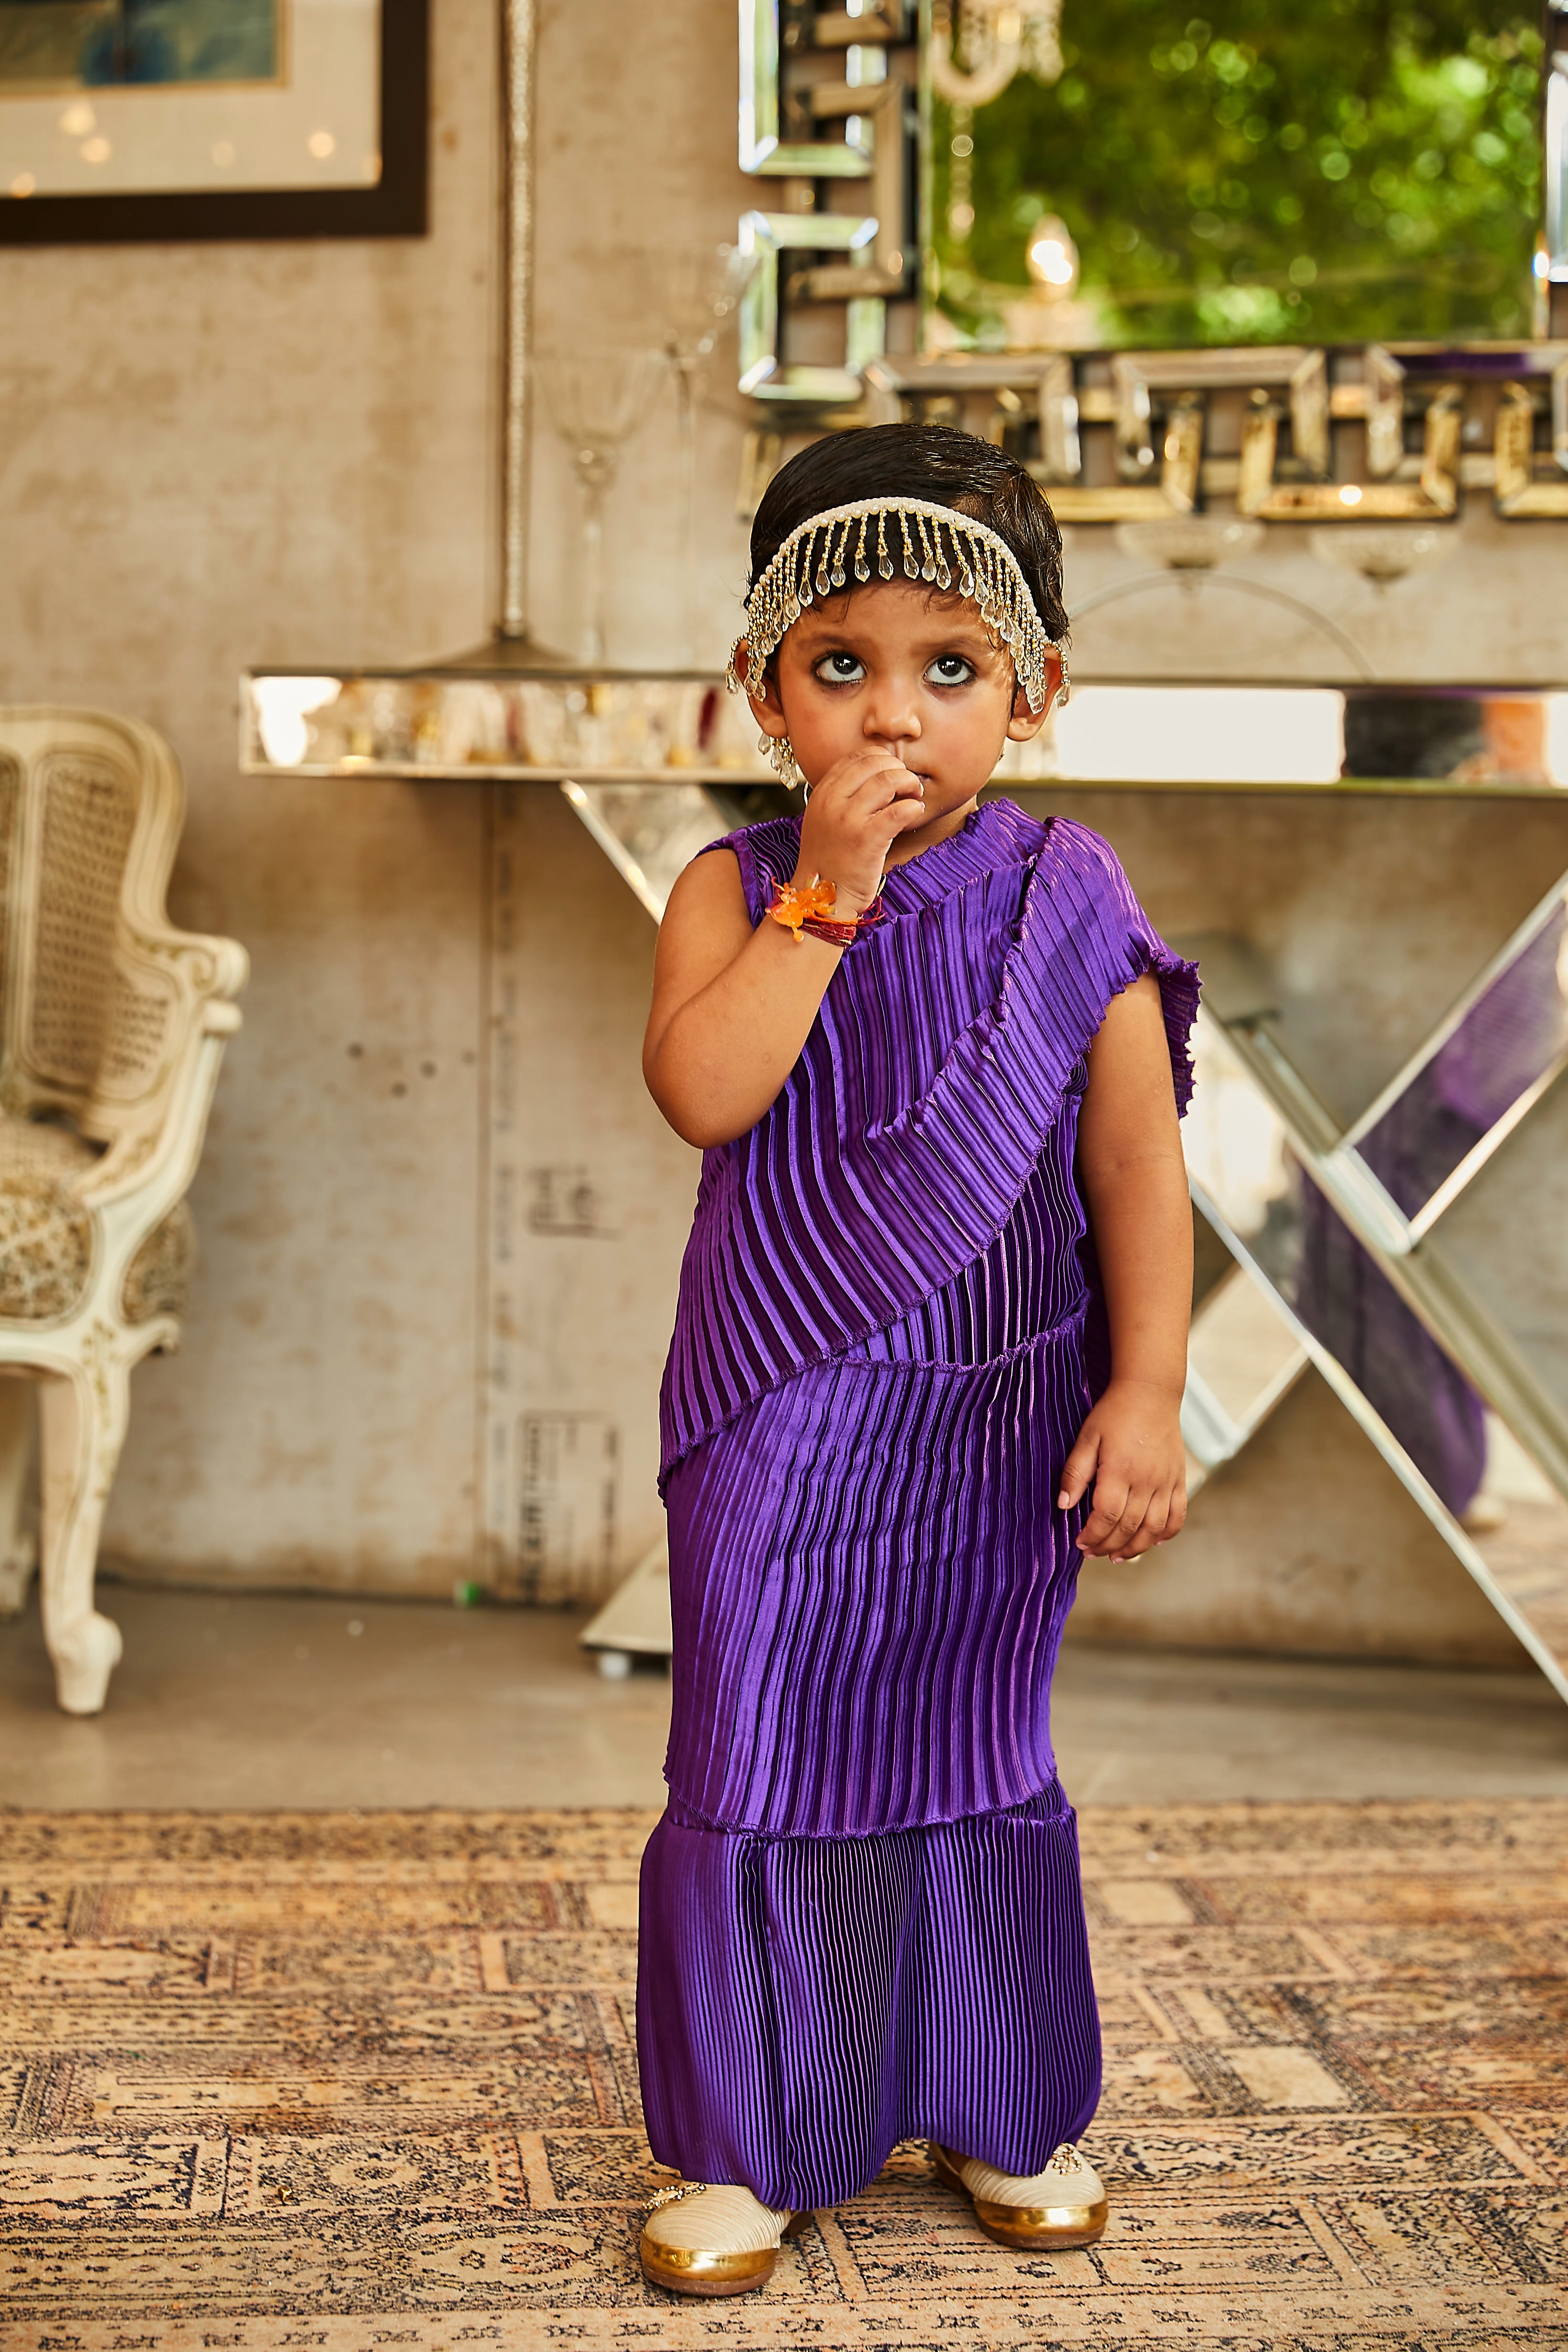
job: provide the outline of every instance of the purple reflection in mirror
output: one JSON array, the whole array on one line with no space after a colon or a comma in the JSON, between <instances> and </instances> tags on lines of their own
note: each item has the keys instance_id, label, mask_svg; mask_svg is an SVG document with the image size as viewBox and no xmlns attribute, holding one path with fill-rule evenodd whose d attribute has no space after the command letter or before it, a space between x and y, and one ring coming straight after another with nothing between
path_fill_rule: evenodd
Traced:
<instances>
[{"instance_id":1,"label":"purple reflection in mirror","mask_svg":"<svg viewBox=\"0 0 1568 2352\"><path fill-rule=\"evenodd\" d=\"M1301 1232L1292 1301L1303 1323L1333 1354L1450 1510L1461 1517L1475 1499L1486 1474L1487 1444L1483 1406L1473 1386L1416 1318L1315 1184L1297 1171Z\"/></svg>"},{"instance_id":2,"label":"purple reflection in mirror","mask_svg":"<svg viewBox=\"0 0 1568 2352\"><path fill-rule=\"evenodd\" d=\"M1413 1219L1427 1207L1480 1143L1562 1063L1568 1049L1568 919L1560 901L1507 968L1502 971L1356 1148L1400 1208Z\"/></svg>"}]
</instances>

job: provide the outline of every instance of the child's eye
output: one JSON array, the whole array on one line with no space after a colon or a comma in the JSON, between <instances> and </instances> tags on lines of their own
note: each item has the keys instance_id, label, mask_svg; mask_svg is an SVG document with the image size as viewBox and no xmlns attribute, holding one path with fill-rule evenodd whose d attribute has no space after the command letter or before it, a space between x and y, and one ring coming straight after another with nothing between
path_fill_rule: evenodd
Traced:
<instances>
[{"instance_id":1,"label":"child's eye","mask_svg":"<svg viewBox=\"0 0 1568 2352\"><path fill-rule=\"evenodd\" d=\"M942 686L959 686L969 682L974 675L973 665L963 657L954 655L947 655L937 657L928 667L927 677L933 683Z\"/></svg>"},{"instance_id":2,"label":"child's eye","mask_svg":"<svg viewBox=\"0 0 1568 2352\"><path fill-rule=\"evenodd\" d=\"M817 662L814 675L824 683L855 683L863 679L865 673L858 657L846 651L837 651L827 655Z\"/></svg>"}]
</instances>

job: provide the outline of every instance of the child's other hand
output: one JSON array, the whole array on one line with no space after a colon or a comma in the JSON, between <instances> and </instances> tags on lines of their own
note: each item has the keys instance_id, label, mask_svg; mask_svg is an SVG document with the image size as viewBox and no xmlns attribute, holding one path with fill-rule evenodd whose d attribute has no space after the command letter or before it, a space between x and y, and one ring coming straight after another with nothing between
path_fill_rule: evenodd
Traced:
<instances>
[{"instance_id":1,"label":"child's other hand","mask_svg":"<svg viewBox=\"0 0 1568 2352\"><path fill-rule=\"evenodd\" d=\"M1115 1562L1138 1557L1180 1533L1186 1515L1185 1457L1180 1427L1179 1402L1161 1385L1112 1381L1087 1418L1064 1466L1058 1507L1070 1510L1094 1482L1094 1507L1077 1540L1081 1552Z\"/></svg>"},{"instance_id":2,"label":"child's other hand","mask_svg":"<svg viewBox=\"0 0 1568 2352\"><path fill-rule=\"evenodd\" d=\"M896 835L926 822L923 780L905 767L887 747L869 745L834 763L812 791L803 822L797 881L808 881L814 873L835 884L838 894L835 914L850 919L876 897L881 887L887 853Z\"/></svg>"}]
</instances>

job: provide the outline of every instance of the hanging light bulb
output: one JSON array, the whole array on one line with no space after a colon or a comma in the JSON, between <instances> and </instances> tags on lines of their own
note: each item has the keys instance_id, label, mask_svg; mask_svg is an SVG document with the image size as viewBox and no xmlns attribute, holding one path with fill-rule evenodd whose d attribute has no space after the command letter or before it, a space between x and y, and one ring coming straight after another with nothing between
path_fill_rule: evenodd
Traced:
<instances>
[{"instance_id":1,"label":"hanging light bulb","mask_svg":"<svg viewBox=\"0 0 1568 2352\"><path fill-rule=\"evenodd\" d=\"M1042 215L1029 233L1026 259L1030 279L1039 290L1037 298L1049 302L1069 299L1077 289L1079 276L1079 252L1064 221L1058 215Z\"/></svg>"}]
</instances>

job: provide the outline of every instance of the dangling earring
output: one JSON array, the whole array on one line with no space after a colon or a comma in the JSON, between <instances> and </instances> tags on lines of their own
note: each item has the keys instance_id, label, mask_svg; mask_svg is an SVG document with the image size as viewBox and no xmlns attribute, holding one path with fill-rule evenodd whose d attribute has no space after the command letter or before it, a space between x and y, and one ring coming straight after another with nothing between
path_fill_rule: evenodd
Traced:
<instances>
[{"instance_id":1,"label":"dangling earring","mask_svg":"<svg viewBox=\"0 0 1568 2352\"><path fill-rule=\"evenodd\" d=\"M781 783L791 789L806 789L805 778L798 767L788 735L775 738L763 731L758 735L758 749L768 758Z\"/></svg>"}]
</instances>

